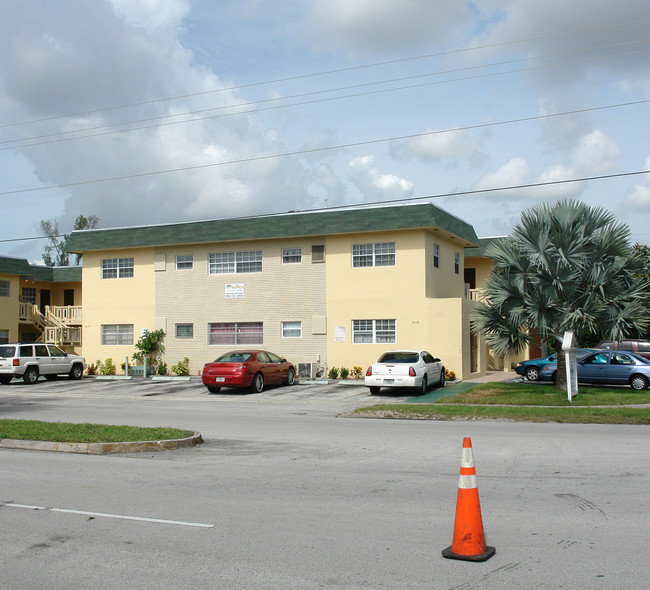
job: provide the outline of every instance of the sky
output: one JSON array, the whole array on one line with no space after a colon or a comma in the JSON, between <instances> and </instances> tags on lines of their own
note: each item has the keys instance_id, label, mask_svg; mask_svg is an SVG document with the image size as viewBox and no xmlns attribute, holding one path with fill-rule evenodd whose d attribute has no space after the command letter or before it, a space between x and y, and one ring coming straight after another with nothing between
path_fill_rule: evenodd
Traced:
<instances>
[{"instance_id":1,"label":"sky","mask_svg":"<svg viewBox=\"0 0 650 590\"><path fill-rule=\"evenodd\" d=\"M101 228L225 218L356 205L427 200L473 225L479 238L509 234L528 207L569 197L606 209L630 228L632 243L650 244L650 173L650 113L650 3L633 0L381 0L2 0L0 12L0 254L38 261L44 247L40 220L57 222L62 232L70 232L77 215L97 216Z\"/></svg>"}]
</instances>

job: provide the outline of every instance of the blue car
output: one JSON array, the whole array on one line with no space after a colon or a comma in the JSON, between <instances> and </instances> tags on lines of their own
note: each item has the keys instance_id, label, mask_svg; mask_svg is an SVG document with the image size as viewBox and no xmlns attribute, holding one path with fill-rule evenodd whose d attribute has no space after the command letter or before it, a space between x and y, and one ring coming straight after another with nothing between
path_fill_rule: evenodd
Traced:
<instances>
[{"instance_id":1,"label":"blue car","mask_svg":"<svg viewBox=\"0 0 650 590\"><path fill-rule=\"evenodd\" d=\"M637 390L643 390L647 388L650 382L650 361L633 353L604 350L595 352L577 361L577 371L578 381L583 383L617 385L628 385ZM539 373L542 380L555 382L557 370L557 362L546 364Z\"/></svg>"},{"instance_id":2,"label":"blue car","mask_svg":"<svg viewBox=\"0 0 650 590\"><path fill-rule=\"evenodd\" d=\"M517 364L515 368L516 373L523 376L530 381L536 381L540 379L540 372L544 366L550 363L555 363L557 359L557 354L554 353L546 357L522 361ZM577 358L581 358L593 352L593 349L578 349L576 353Z\"/></svg>"}]
</instances>

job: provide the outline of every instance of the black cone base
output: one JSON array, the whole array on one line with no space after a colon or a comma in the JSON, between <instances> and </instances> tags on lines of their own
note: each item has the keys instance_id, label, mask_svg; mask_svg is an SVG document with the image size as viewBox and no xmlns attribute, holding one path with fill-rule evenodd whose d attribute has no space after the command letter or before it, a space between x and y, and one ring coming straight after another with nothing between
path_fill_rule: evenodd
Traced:
<instances>
[{"instance_id":1,"label":"black cone base","mask_svg":"<svg viewBox=\"0 0 650 590\"><path fill-rule=\"evenodd\" d=\"M494 555L496 551L495 547L487 546L485 552L477 555L463 555L453 552L451 545L449 547L443 550L442 553L443 557L453 559L471 561L476 562L480 562L485 561Z\"/></svg>"}]
</instances>

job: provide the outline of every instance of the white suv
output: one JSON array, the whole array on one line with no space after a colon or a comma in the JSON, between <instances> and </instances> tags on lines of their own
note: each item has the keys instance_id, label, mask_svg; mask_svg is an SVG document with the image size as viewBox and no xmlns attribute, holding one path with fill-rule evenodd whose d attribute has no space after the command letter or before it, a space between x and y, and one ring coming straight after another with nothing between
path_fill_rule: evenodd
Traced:
<instances>
[{"instance_id":1,"label":"white suv","mask_svg":"<svg viewBox=\"0 0 650 590\"><path fill-rule=\"evenodd\" d=\"M84 358L80 356L66 353L58 347L51 344L1 344L0 349L0 384L9 384L14 377L18 378L22 377L26 384L34 384L42 374L46 379L53 379L60 375L67 375L72 379L81 379L87 366Z\"/></svg>"}]
</instances>

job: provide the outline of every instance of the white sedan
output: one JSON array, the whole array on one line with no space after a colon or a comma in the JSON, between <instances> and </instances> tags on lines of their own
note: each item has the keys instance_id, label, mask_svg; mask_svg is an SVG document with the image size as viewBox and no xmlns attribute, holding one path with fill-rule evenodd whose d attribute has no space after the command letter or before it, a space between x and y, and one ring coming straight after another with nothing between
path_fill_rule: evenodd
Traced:
<instances>
[{"instance_id":1,"label":"white sedan","mask_svg":"<svg viewBox=\"0 0 650 590\"><path fill-rule=\"evenodd\" d=\"M433 357L428 351L397 350L386 352L372 365L367 370L364 382L365 386L369 387L371 395L379 393L381 387L411 387L416 388L422 393L426 393L430 385L435 384L444 388L446 371L440 359Z\"/></svg>"}]
</instances>

